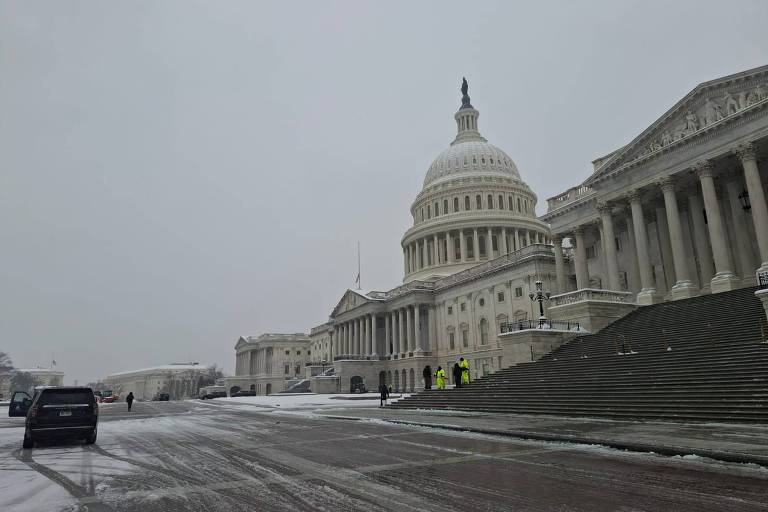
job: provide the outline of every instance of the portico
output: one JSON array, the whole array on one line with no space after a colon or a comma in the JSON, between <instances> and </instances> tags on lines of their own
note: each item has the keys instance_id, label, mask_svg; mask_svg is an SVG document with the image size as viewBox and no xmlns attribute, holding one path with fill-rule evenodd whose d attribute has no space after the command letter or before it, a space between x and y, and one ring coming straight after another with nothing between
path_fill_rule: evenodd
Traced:
<instances>
[{"instance_id":1,"label":"portico","mask_svg":"<svg viewBox=\"0 0 768 512\"><path fill-rule=\"evenodd\" d=\"M595 171L583 184L549 200L549 211L542 217L551 223L556 251L562 250L562 239L568 239L567 249L573 260L573 270L567 267L566 258L556 258L557 274L563 279L572 272L575 276L575 289L594 288L616 291L632 291L639 305L687 298L703 293L716 293L755 284L756 271L768 269L768 209L765 198L766 172L761 161L768 151L768 66L701 84L627 146L593 162ZM737 90L739 99L727 112L717 116L712 112L729 91L732 97Z\"/></svg>"}]
</instances>

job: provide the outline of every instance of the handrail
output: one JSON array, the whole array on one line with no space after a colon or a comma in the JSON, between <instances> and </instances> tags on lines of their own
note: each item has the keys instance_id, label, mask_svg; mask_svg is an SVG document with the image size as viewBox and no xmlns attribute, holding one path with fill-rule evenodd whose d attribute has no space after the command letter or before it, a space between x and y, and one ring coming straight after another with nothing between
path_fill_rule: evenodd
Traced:
<instances>
[{"instance_id":1,"label":"handrail","mask_svg":"<svg viewBox=\"0 0 768 512\"><path fill-rule=\"evenodd\" d=\"M521 320L513 322L500 323L500 334L515 332L526 330L548 330L571 331L582 331L579 322L540 319L536 320Z\"/></svg>"}]
</instances>

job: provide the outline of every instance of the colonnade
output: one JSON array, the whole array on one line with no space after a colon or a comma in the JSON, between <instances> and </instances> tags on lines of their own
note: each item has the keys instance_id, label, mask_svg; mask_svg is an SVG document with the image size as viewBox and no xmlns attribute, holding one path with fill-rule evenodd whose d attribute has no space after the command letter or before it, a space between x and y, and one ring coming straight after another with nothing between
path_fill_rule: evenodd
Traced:
<instances>
[{"instance_id":1,"label":"colonnade","mask_svg":"<svg viewBox=\"0 0 768 512\"><path fill-rule=\"evenodd\" d=\"M402 307L379 314L373 313L362 315L353 319L337 323L334 327L333 340L334 358L339 356L366 357L376 358L382 356L402 358L410 354L418 354L424 352L425 348L422 341L426 334L421 331L428 329L427 323L420 321L421 304L416 304ZM379 336L378 319L382 319L384 335L383 339ZM430 320L433 313L429 309L428 313Z\"/></svg>"},{"instance_id":2,"label":"colonnade","mask_svg":"<svg viewBox=\"0 0 768 512\"><path fill-rule=\"evenodd\" d=\"M405 275L430 267L456 263L477 262L494 258L536 243L551 243L546 232L523 228L488 227L451 230L431 234L411 242L403 248L404 262ZM493 242L496 238L496 250Z\"/></svg>"},{"instance_id":3,"label":"colonnade","mask_svg":"<svg viewBox=\"0 0 768 512\"><path fill-rule=\"evenodd\" d=\"M663 204L654 207L661 240L660 249L664 260L671 261L669 272L674 283L671 289L673 300L691 297L699 292L693 281L697 270L690 267L692 248L685 246L679 203L681 192L686 192L691 221L691 233L699 263L702 286L709 284L713 293L734 289L741 284L733 269L737 263L742 277L751 278L756 270L748 249L750 242L746 223L735 221L733 239L740 245L734 252L736 261L731 261L726 230L714 182L713 165L711 161L701 161L692 168L698 180L696 190L679 190L673 176L666 176L650 187L632 190L618 204L624 207L631 236L641 289L638 295L638 303L647 304L660 301L650 260L648 237L644 215L649 207L643 199L651 193L662 192ZM761 262L760 270L768 270L768 208L752 144L745 144L734 150L741 164L741 171L727 183L726 190L734 220L741 211L739 194L742 174L749 198L751 214ZM618 203L598 205L599 219L605 253L608 287L612 290L620 290L616 247L612 242L614 238L614 207ZM589 288L589 280L584 232L588 225L581 225L572 230L575 246L574 262L578 289ZM558 283L566 283L561 234L554 239Z\"/></svg>"}]
</instances>

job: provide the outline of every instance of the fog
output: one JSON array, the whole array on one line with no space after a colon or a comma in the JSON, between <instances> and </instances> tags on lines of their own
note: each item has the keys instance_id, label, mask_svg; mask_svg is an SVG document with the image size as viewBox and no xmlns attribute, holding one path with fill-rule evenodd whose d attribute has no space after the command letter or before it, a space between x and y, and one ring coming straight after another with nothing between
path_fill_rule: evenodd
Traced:
<instances>
[{"instance_id":1,"label":"fog","mask_svg":"<svg viewBox=\"0 0 768 512\"><path fill-rule=\"evenodd\" d=\"M0 349L9 353L17 367L47 366L53 358L69 383L91 381L110 373L181 361L216 363L233 372L236 337L267 332L305 332L323 322L357 274L357 241L361 245L362 287L387 290L401 283L403 260L399 241L410 224L409 207L431 162L453 139L461 78L466 75L482 135L509 154L539 198L538 213L544 213L547 199L588 177L592 160L627 143L700 82L766 64L768 5L765 1L689 2L256 2L246 1L40 2L3 0L0 5Z\"/></svg>"}]
</instances>

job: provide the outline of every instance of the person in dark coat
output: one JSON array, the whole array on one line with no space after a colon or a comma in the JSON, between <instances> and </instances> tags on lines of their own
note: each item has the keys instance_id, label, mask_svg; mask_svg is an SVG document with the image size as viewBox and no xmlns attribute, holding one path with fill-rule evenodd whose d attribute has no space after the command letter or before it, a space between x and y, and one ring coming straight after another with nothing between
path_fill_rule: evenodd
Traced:
<instances>
[{"instance_id":1,"label":"person in dark coat","mask_svg":"<svg viewBox=\"0 0 768 512\"><path fill-rule=\"evenodd\" d=\"M432 375L431 368L428 364L423 370L423 374L425 390L430 390L432 386Z\"/></svg>"},{"instance_id":2,"label":"person in dark coat","mask_svg":"<svg viewBox=\"0 0 768 512\"><path fill-rule=\"evenodd\" d=\"M461 386L461 380L462 370L458 363L455 363L452 369L452 374L455 386L455 388L460 388Z\"/></svg>"},{"instance_id":3,"label":"person in dark coat","mask_svg":"<svg viewBox=\"0 0 768 512\"><path fill-rule=\"evenodd\" d=\"M130 413L132 405L132 404L134 400L134 396L132 392L129 392L129 393L126 398L126 401L128 406L128 410Z\"/></svg>"},{"instance_id":4,"label":"person in dark coat","mask_svg":"<svg viewBox=\"0 0 768 512\"><path fill-rule=\"evenodd\" d=\"M380 395L380 407L384 407L388 398L389 394L389 390L386 384L381 384L380 389L379 387Z\"/></svg>"}]
</instances>

